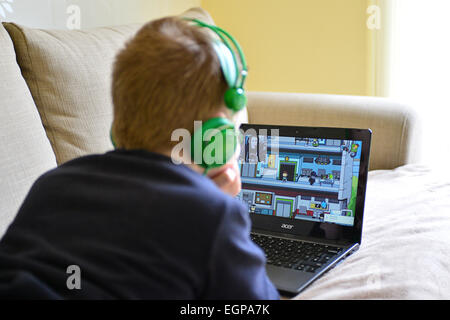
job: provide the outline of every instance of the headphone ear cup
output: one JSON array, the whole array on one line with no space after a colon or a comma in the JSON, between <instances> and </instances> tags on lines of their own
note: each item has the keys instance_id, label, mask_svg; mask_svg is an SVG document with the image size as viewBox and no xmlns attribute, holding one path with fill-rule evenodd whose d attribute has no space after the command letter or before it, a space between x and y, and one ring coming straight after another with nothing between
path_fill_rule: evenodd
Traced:
<instances>
[{"instance_id":1,"label":"headphone ear cup","mask_svg":"<svg viewBox=\"0 0 450 320\"><path fill-rule=\"evenodd\" d=\"M224 118L214 118L205 122L200 129L194 132L191 143L191 158L194 162L207 170L222 166L228 162L235 152L239 141L238 140L233 123ZM202 145L199 150L195 143L199 143ZM195 157L197 151L199 154ZM202 160L199 163L198 160Z\"/></svg>"},{"instance_id":2,"label":"headphone ear cup","mask_svg":"<svg viewBox=\"0 0 450 320\"><path fill-rule=\"evenodd\" d=\"M213 136L212 136L210 141L205 144L204 150L203 161L207 166L208 170L215 168L220 167L227 163L233 155L236 149L237 143L237 137L233 133L232 137L229 133L230 132L229 128L222 130ZM220 142L215 142L217 138Z\"/></svg>"},{"instance_id":3,"label":"headphone ear cup","mask_svg":"<svg viewBox=\"0 0 450 320\"><path fill-rule=\"evenodd\" d=\"M230 109L235 112L237 112L243 109L247 104L247 98L243 89L241 88L229 88L225 93L224 98L226 106Z\"/></svg>"}]
</instances>

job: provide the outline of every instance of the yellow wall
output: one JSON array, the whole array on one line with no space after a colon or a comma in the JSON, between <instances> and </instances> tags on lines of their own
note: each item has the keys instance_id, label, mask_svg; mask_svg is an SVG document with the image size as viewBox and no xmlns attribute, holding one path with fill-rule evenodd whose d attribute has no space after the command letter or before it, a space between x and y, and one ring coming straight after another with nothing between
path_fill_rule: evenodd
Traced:
<instances>
[{"instance_id":1,"label":"yellow wall","mask_svg":"<svg viewBox=\"0 0 450 320\"><path fill-rule=\"evenodd\" d=\"M157 18L170 15L176 15L180 14L186 10L193 7L197 7L201 6L201 0L144 0L142 6L141 11L142 16L145 17L142 21L146 21Z\"/></svg>"},{"instance_id":2,"label":"yellow wall","mask_svg":"<svg viewBox=\"0 0 450 320\"><path fill-rule=\"evenodd\" d=\"M370 94L369 59L367 53L369 45L366 23L367 0L209 0L201 0L202 7L210 13L217 24L230 32L240 43L243 48L250 68L248 80L246 90L265 91L298 92L362 95Z\"/></svg>"}]
</instances>

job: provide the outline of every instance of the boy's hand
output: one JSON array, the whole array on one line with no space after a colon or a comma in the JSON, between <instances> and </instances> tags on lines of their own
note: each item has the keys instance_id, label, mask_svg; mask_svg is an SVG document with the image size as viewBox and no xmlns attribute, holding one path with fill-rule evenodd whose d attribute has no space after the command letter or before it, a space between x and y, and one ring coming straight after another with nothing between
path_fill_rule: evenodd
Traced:
<instances>
[{"instance_id":1,"label":"boy's hand","mask_svg":"<svg viewBox=\"0 0 450 320\"><path fill-rule=\"evenodd\" d=\"M214 181L219 188L224 192L234 197L240 192L241 188L241 183L239 170L236 163L229 163L217 169L210 170L207 175L210 179Z\"/></svg>"}]
</instances>

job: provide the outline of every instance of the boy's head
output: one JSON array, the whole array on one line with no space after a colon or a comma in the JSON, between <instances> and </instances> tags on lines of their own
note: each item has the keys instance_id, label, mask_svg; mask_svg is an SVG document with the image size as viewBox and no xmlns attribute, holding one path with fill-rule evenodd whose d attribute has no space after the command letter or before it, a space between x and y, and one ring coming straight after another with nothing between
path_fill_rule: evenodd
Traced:
<instances>
[{"instance_id":1,"label":"boy's head","mask_svg":"<svg viewBox=\"0 0 450 320\"><path fill-rule=\"evenodd\" d=\"M112 132L117 147L129 149L144 149L152 151L168 150L177 142L171 142L171 134L175 129L184 128L193 133L195 120L205 121L218 112L225 110L223 100L227 85L222 73L219 60L212 45L210 34L205 29L194 26L179 18L171 17L153 21L147 24L128 42L123 50L117 55L113 70L112 93L114 108L114 117Z\"/></svg>"}]
</instances>

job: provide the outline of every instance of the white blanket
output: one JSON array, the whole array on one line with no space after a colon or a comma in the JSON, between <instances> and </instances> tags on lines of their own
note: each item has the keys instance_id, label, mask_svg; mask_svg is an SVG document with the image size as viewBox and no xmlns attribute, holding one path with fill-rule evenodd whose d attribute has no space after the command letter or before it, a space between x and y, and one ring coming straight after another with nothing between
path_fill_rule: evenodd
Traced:
<instances>
[{"instance_id":1,"label":"white blanket","mask_svg":"<svg viewBox=\"0 0 450 320\"><path fill-rule=\"evenodd\" d=\"M316 281L295 299L450 299L450 181L444 172L434 172L425 166L409 165L394 170L370 172L366 196L362 243L360 249L335 268Z\"/></svg>"}]
</instances>

